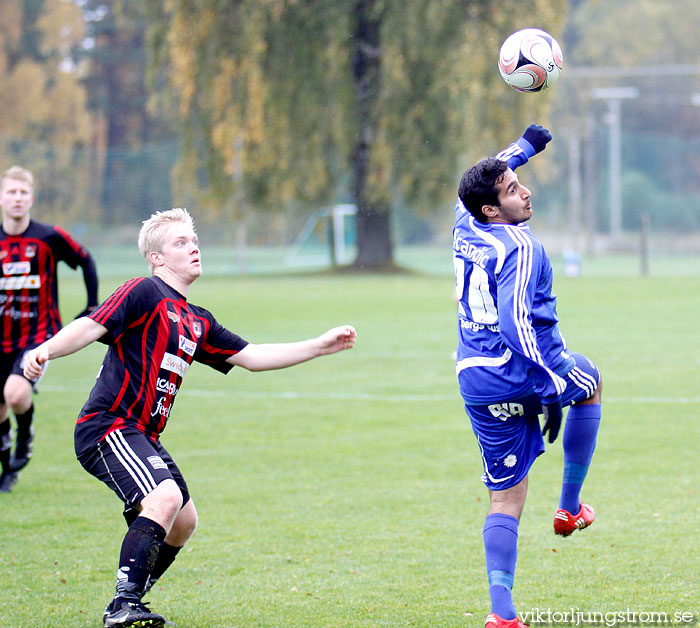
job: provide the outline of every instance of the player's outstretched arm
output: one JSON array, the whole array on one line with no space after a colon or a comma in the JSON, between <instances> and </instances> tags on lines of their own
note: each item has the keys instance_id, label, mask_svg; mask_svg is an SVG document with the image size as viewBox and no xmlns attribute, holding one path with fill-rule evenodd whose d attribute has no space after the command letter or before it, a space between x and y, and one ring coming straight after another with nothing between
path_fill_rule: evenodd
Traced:
<instances>
[{"instance_id":1,"label":"player's outstretched arm","mask_svg":"<svg viewBox=\"0 0 700 628\"><path fill-rule=\"evenodd\" d=\"M530 124L518 140L496 155L497 159L507 162L509 167L513 170L526 163L530 158L544 150L547 144L553 137L547 128L536 124Z\"/></svg>"},{"instance_id":2,"label":"player's outstretched arm","mask_svg":"<svg viewBox=\"0 0 700 628\"><path fill-rule=\"evenodd\" d=\"M26 353L24 359L24 376L31 380L41 376L42 366L47 360L72 354L98 339L106 332L106 328L92 319L85 317L76 319L60 330L57 334L34 349Z\"/></svg>"},{"instance_id":3,"label":"player's outstretched arm","mask_svg":"<svg viewBox=\"0 0 700 628\"><path fill-rule=\"evenodd\" d=\"M356 331L352 326L347 325L330 329L319 337L302 341L289 343L249 344L237 354L228 358L227 362L244 368L251 371L259 371L279 369L291 366L322 356L353 348L356 340Z\"/></svg>"}]
</instances>

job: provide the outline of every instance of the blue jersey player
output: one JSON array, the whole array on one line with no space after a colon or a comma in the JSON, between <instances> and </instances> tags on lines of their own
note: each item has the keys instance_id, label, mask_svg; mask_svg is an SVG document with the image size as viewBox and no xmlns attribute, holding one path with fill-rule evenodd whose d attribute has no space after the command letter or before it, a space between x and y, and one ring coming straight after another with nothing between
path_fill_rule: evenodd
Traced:
<instances>
[{"instance_id":1,"label":"blue jersey player","mask_svg":"<svg viewBox=\"0 0 700 628\"><path fill-rule=\"evenodd\" d=\"M317 338L289 343L252 344L220 325L209 311L186 300L190 286L202 273L201 256L192 218L185 209L178 208L155 214L143 224L139 237L139 248L150 266L151 276L128 280L90 315L75 320L25 356L24 374L30 380L39 376L46 361L75 352L98 339L109 346L94 387L79 416L75 430L75 448L80 465L115 492L124 503L128 530L121 546L115 596L104 611L104 628L157 627L165 625L165 619L142 604L142 596L173 562L193 533L197 524L197 512L183 476L160 439L187 371L195 360L225 374L237 365L252 371L278 369L354 347L356 332L351 326L334 327Z\"/></svg>"},{"instance_id":2,"label":"blue jersey player","mask_svg":"<svg viewBox=\"0 0 700 628\"><path fill-rule=\"evenodd\" d=\"M527 224L533 213L530 190L522 184L514 170L544 148L552 136L541 126L531 124L520 139L493 159L484 159L465 172L460 182L453 234L454 262L458 303L459 339L456 366L460 390L478 444L484 469L482 479L490 493L490 504L483 531L491 608L485 628L522 628L511 597L517 556L518 527L527 492L529 468L544 450L544 434L552 444L559 433L563 407L570 406L563 431L564 467L560 502L554 518L554 532L565 537L594 523L594 509L580 502L579 494L594 452L601 415L601 379L597 367L585 356L569 351L559 330L555 296L552 292L552 266L541 242L533 236ZM538 415L544 415L542 431Z\"/></svg>"}]
</instances>

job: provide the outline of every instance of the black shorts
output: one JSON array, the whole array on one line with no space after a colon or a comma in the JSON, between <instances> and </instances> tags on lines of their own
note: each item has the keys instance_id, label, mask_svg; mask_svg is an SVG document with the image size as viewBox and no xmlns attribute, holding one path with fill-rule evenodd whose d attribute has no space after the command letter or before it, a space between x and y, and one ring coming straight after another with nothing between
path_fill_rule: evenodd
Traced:
<instances>
[{"instance_id":1,"label":"black shorts","mask_svg":"<svg viewBox=\"0 0 700 628\"><path fill-rule=\"evenodd\" d=\"M5 403L3 389L8 377L13 374L24 377L23 372L23 361L25 353L39 345L29 345L24 349L9 353L0 353L0 403ZM42 368L42 375L34 381L30 381L33 391L36 391L36 386L40 380L48 365L48 360Z\"/></svg>"},{"instance_id":2,"label":"black shorts","mask_svg":"<svg viewBox=\"0 0 700 628\"><path fill-rule=\"evenodd\" d=\"M183 497L183 505L189 501L190 497L186 483L179 469L168 452L160 443L154 442L134 427L127 427L109 433L93 447L83 450L78 456L78 460L85 470L112 489L125 504L125 511L137 509L143 498L151 492L164 480L173 479L180 489Z\"/></svg>"}]
</instances>

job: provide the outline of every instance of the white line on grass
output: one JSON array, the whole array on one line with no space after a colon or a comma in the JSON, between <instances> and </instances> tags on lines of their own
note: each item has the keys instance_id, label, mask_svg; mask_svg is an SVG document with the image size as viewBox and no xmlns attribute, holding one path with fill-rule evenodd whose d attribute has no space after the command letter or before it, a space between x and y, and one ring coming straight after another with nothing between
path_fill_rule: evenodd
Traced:
<instances>
[{"instance_id":1,"label":"white line on grass","mask_svg":"<svg viewBox=\"0 0 700 628\"><path fill-rule=\"evenodd\" d=\"M235 396L268 399L330 400L408 402L453 401L459 400L459 394L436 394L432 395L408 394L381 394L354 392L346 393L320 392L282 391L248 391L232 389L228 390L219 389L211 390L191 388L186 388L184 394L188 396L212 396L229 398ZM700 397L679 397L613 396L603 398L603 404L610 403L673 404L700 404ZM89 393L89 388L48 385L41 384L41 390L49 392L66 393Z\"/></svg>"}]
</instances>

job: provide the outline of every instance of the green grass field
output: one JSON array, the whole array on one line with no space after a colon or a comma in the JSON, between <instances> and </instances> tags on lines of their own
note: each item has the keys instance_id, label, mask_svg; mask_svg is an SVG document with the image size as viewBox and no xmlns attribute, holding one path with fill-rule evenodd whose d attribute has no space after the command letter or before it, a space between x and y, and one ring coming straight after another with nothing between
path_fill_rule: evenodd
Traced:
<instances>
[{"instance_id":1,"label":"green grass field","mask_svg":"<svg viewBox=\"0 0 700 628\"><path fill-rule=\"evenodd\" d=\"M452 357L456 329L449 274L392 276L204 277L192 288L191 300L210 308L221 322L253 342L297 340L347 321L358 328L355 350L278 372L249 373L237 368L226 377L197 364L188 374L163 439L185 474L200 515L200 529L149 598L153 608L183 628L260 628L481 627L489 609L481 535L487 501L476 444L458 396ZM515 598L518 610L667 613L671 623L679 611L695 617L688 625L698 625L700 566L696 545L700 534L698 447L700 440L698 375L700 368L700 277L667 275L648 278L606 276L556 279L561 327L571 347L596 360L604 377L604 414L597 452L583 494L599 513L594 527L563 540L551 532L562 467L561 442L550 447L531 472L530 491L521 527ZM5 628L96 628L112 592L120 544L125 530L118 498L81 469L73 454L73 423L97 373L104 347L95 345L76 355L52 362L38 394L35 456L11 494L0 496L0 627ZM74 274L62 277L63 308L67 315L84 307L82 285ZM100 287L103 298L126 277L107 274Z\"/></svg>"}]
</instances>

